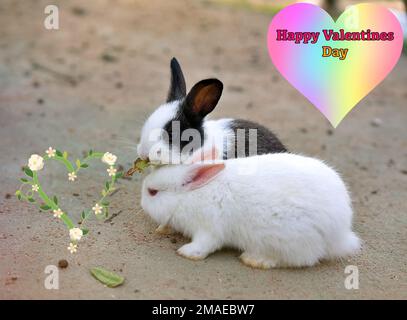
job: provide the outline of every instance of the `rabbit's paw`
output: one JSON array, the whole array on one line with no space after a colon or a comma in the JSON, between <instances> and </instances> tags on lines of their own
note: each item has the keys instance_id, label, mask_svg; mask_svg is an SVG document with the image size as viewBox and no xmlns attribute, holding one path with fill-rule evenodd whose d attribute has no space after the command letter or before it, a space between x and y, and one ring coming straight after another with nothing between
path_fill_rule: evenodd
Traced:
<instances>
[{"instance_id":1,"label":"rabbit's paw","mask_svg":"<svg viewBox=\"0 0 407 320\"><path fill-rule=\"evenodd\" d=\"M268 269L276 267L277 265L276 261L269 257L265 257L257 254L253 254L245 252L241 254L240 258L244 264L248 266L253 268Z\"/></svg>"},{"instance_id":2,"label":"rabbit's paw","mask_svg":"<svg viewBox=\"0 0 407 320\"><path fill-rule=\"evenodd\" d=\"M208 254L209 253L196 243L192 242L190 243L185 245L179 248L177 251L178 254L186 258L193 260L201 260L205 259Z\"/></svg>"},{"instance_id":3,"label":"rabbit's paw","mask_svg":"<svg viewBox=\"0 0 407 320\"><path fill-rule=\"evenodd\" d=\"M172 228L168 225L160 225L155 229L155 233L159 234L160 235L169 235L173 233L173 232Z\"/></svg>"}]
</instances>

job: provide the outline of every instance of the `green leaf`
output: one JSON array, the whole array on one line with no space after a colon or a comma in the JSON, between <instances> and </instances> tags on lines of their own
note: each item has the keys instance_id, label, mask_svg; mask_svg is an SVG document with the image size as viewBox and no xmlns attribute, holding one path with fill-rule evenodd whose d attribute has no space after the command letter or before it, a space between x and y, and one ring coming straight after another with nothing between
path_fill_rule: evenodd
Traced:
<instances>
[{"instance_id":1,"label":"green leaf","mask_svg":"<svg viewBox=\"0 0 407 320\"><path fill-rule=\"evenodd\" d=\"M27 167L24 167L24 171L26 175L32 178L33 177L33 173L31 169Z\"/></svg>"},{"instance_id":2,"label":"green leaf","mask_svg":"<svg viewBox=\"0 0 407 320\"><path fill-rule=\"evenodd\" d=\"M86 217L85 211L82 211L81 215L81 219L84 220Z\"/></svg>"},{"instance_id":3,"label":"green leaf","mask_svg":"<svg viewBox=\"0 0 407 320\"><path fill-rule=\"evenodd\" d=\"M63 153L63 158L67 159L68 157L68 153L69 152L65 151Z\"/></svg>"},{"instance_id":4,"label":"green leaf","mask_svg":"<svg viewBox=\"0 0 407 320\"><path fill-rule=\"evenodd\" d=\"M106 190L102 190L102 195L104 198L107 194Z\"/></svg>"},{"instance_id":5,"label":"green leaf","mask_svg":"<svg viewBox=\"0 0 407 320\"><path fill-rule=\"evenodd\" d=\"M104 201L100 204L103 204L101 205L105 207L109 206L109 202L108 201Z\"/></svg>"},{"instance_id":6,"label":"green leaf","mask_svg":"<svg viewBox=\"0 0 407 320\"><path fill-rule=\"evenodd\" d=\"M90 270L92 276L96 278L97 280L106 285L109 287L116 287L124 283L124 277L123 277L105 269L101 267L95 267Z\"/></svg>"},{"instance_id":7,"label":"green leaf","mask_svg":"<svg viewBox=\"0 0 407 320\"><path fill-rule=\"evenodd\" d=\"M150 164L150 162L146 160L143 160L139 158L134 162L134 168L136 168L140 171L138 172L143 172Z\"/></svg>"},{"instance_id":8,"label":"green leaf","mask_svg":"<svg viewBox=\"0 0 407 320\"><path fill-rule=\"evenodd\" d=\"M31 197L28 197L27 200L32 203L35 202L35 199Z\"/></svg>"},{"instance_id":9,"label":"green leaf","mask_svg":"<svg viewBox=\"0 0 407 320\"><path fill-rule=\"evenodd\" d=\"M56 151L56 155L60 157L64 156L63 155L61 151L57 150Z\"/></svg>"},{"instance_id":10,"label":"green leaf","mask_svg":"<svg viewBox=\"0 0 407 320\"><path fill-rule=\"evenodd\" d=\"M89 165L85 163L83 163L83 165L82 163L80 167L83 168L87 168Z\"/></svg>"},{"instance_id":11,"label":"green leaf","mask_svg":"<svg viewBox=\"0 0 407 320\"><path fill-rule=\"evenodd\" d=\"M105 218L108 218L109 214L109 211L107 207L105 207Z\"/></svg>"},{"instance_id":12,"label":"green leaf","mask_svg":"<svg viewBox=\"0 0 407 320\"><path fill-rule=\"evenodd\" d=\"M116 174L113 179L114 182L117 182L115 181L123 177L123 172L120 172L116 173Z\"/></svg>"},{"instance_id":13,"label":"green leaf","mask_svg":"<svg viewBox=\"0 0 407 320\"><path fill-rule=\"evenodd\" d=\"M110 184L108 181L105 183L106 191L108 191L109 190Z\"/></svg>"},{"instance_id":14,"label":"green leaf","mask_svg":"<svg viewBox=\"0 0 407 320\"><path fill-rule=\"evenodd\" d=\"M15 193L16 197L17 196L20 194L21 196L21 190L17 190Z\"/></svg>"},{"instance_id":15,"label":"green leaf","mask_svg":"<svg viewBox=\"0 0 407 320\"><path fill-rule=\"evenodd\" d=\"M88 154L88 156L92 156L93 152L93 150L90 150Z\"/></svg>"},{"instance_id":16,"label":"green leaf","mask_svg":"<svg viewBox=\"0 0 407 320\"><path fill-rule=\"evenodd\" d=\"M81 163L79 159L76 160L76 165L78 168L81 167Z\"/></svg>"},{"instance_id":17,"label":"green leaf","mask_svg":"<svg viewBox=\"0 0 407 320\"><path fill-rule=\"evenodd\" d=\"M80 229L82 230L83 234L84 235L88 234L89 230L84 228Z\"/></svg>"},{"instance_id":18,"label":"green leaf","mask_svg":"<svg viewBox=\"0 0 407 320\"><path fill-rule=\"evenodd\" d=\"M23 183L27 183L28 181L28 179L22 178L19 180Z\"/></svg>"},{"instance_id":19,"label":"green leaf","mask_svg":"<svg viewBox=\"0 0 407 320\"><path fill-rule=\"evenodd\" d=\"M47 205L44 205L40 206L40 209L44 211L47 211L51 209L51 207Z\"/></svg>"},{"instance_id":20,"label":"green leaf","mask_svg":"<svg viewBox=\"0 0 407 320\"><path fill-rule=\"evenodd\" d=\"M17 194L18 201L19 200L23 199L22 198L21 193Z\"/></svg>"},{"instance_id":21,"label":"green leaf","mask_svg":"<svg viewBox=\"0 0 407 320\"><path fill-rule=\"evenodd\" d=\"M58 206L58 200L56 196L55 197L54 195L53 200L56 206L57 204Z\"/></svg>"}]
</instances>

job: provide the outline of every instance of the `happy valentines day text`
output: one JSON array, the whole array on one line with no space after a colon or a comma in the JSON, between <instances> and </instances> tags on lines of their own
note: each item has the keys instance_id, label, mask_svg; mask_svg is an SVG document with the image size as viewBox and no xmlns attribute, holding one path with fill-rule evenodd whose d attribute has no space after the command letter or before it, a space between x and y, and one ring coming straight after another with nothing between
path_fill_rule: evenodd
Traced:
<instances>
[{"instance_id":1,"label":"happy valentines day text","mask_svg":"<svg viewBox=\"0 0 407 320\"><path fill-rule=\"evenodd\" d=\"M394 40L394 32L373 32L369 29L358 32L345 32L344 29L340 29L339 32L331 29L323 29L322 32L326 41L390 41ZM276 29L277 34L276 41L293 41L296 45L301 43L306 44L317 44L321 32L291 32L285 29ZM322 57L330 57L330 56L338 58L342 60L346 59L348 48L333 48L329 46L322 46Z\"/></svg>"}]
</instances>

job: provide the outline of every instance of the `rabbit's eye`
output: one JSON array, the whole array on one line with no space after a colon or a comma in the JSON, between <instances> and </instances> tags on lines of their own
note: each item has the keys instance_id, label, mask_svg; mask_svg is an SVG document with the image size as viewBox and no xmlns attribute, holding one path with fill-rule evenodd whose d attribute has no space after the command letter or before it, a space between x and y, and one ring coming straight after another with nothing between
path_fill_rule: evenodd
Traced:
<instances>
[{"instance_id":1,"label":"rabbit's eye","mask_svg":"<svg viewBox=\"0 0 407 320\"><path fill-rule=\"evenodd\" d=\"M158 192L158 190L150 188L148 188L148 192L150 196L155 196Z\"/></svg>"}]
</instances>

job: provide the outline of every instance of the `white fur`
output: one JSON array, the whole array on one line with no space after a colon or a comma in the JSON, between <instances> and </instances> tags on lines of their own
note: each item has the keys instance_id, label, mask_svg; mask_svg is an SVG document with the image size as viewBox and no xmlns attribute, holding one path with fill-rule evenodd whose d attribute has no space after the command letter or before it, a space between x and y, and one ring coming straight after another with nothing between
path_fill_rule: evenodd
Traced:
<instances>
[{"instance_id":1,"label":"white fur","mask_svg":"<svg viewBox=\"0 0 407 320\"><path fill-rule=\"evenodd\" d=\"M227 118L215 120L204 120L204 131L206 135L205 143L202 148L202 153L211 149L216 149L218 152L218 158L223 160L223 154L228 150L223 150L231 145L234 141L235 135L233 131L230 127L230 123L235 119ZM188 161L183 161L186 163Z\"/></svg>"},{"instance_id":2,"label":"white fur","mask_svg":"<svg viewBox=\"0 0 407 320\"><path fill-rule=\"evenodd\" d=\"M193 171L204 164L163 166L146 177L143 183L141 204L144 210L157 222L162 225L169 225L174 229L192 238L192 242L181 247L177 252L189 258L202 259L209 254L223 247L232 247L243 251L241 258L246 263L252 266L267 268L282 266L312 266L322 259L342 257L356 253L360 247L360 240L352 231L352 214L351 201L347 190L338 173L317 159L285 153L224 160L225 168L220 173L205 185L197 189L189 190L187 185ZM160 190L154 197L149 194L148 188Z\"/></svg>"},{"instance_id":3,"label":"white fur","mask_svg":"<svg viewBox=\"0 0 407 320\"><path fill-rule=\"evenodd\" d=\"M138 156L144 159L149 158L152 163L170 163L168 159L174 164L180 163L189 163L191 154L183 154L182 150L170 149L167 143L162 137L158 137L159 130L164 128L165 124L176 116L180 101L175 101L170 103L164 104L152 113L143 126L141 133L140 141L137 147ZM225 142L227 142L226 146L231 144L234 140L234 134L230 127L229 123L234 119L229 119L209 120L204 119L203 126L205 137L205 142L202 148L203 152L214 147L220 152L218 154L220 159L223 157Z\"/></svg>"},{"instance_id":4,"label":"white fur","mask_svg":"<svg viewBox=\"0 0 407 320\"><path fill-rule=\"evenodd\" d=\"M163 129L166 123L172 119L173 119L178 109L180 101L174 101L162 105L158 108L152 113L144 124L141 133L140 141L137 147L137 151L138 155L144 159L151 157L151 150L157 146L164 150L168 149L165 143L161 138L155 139L154 132L158 132L157 129ZM160 159L149 159L153 161Z\"/></svg>"}]
</instances>

